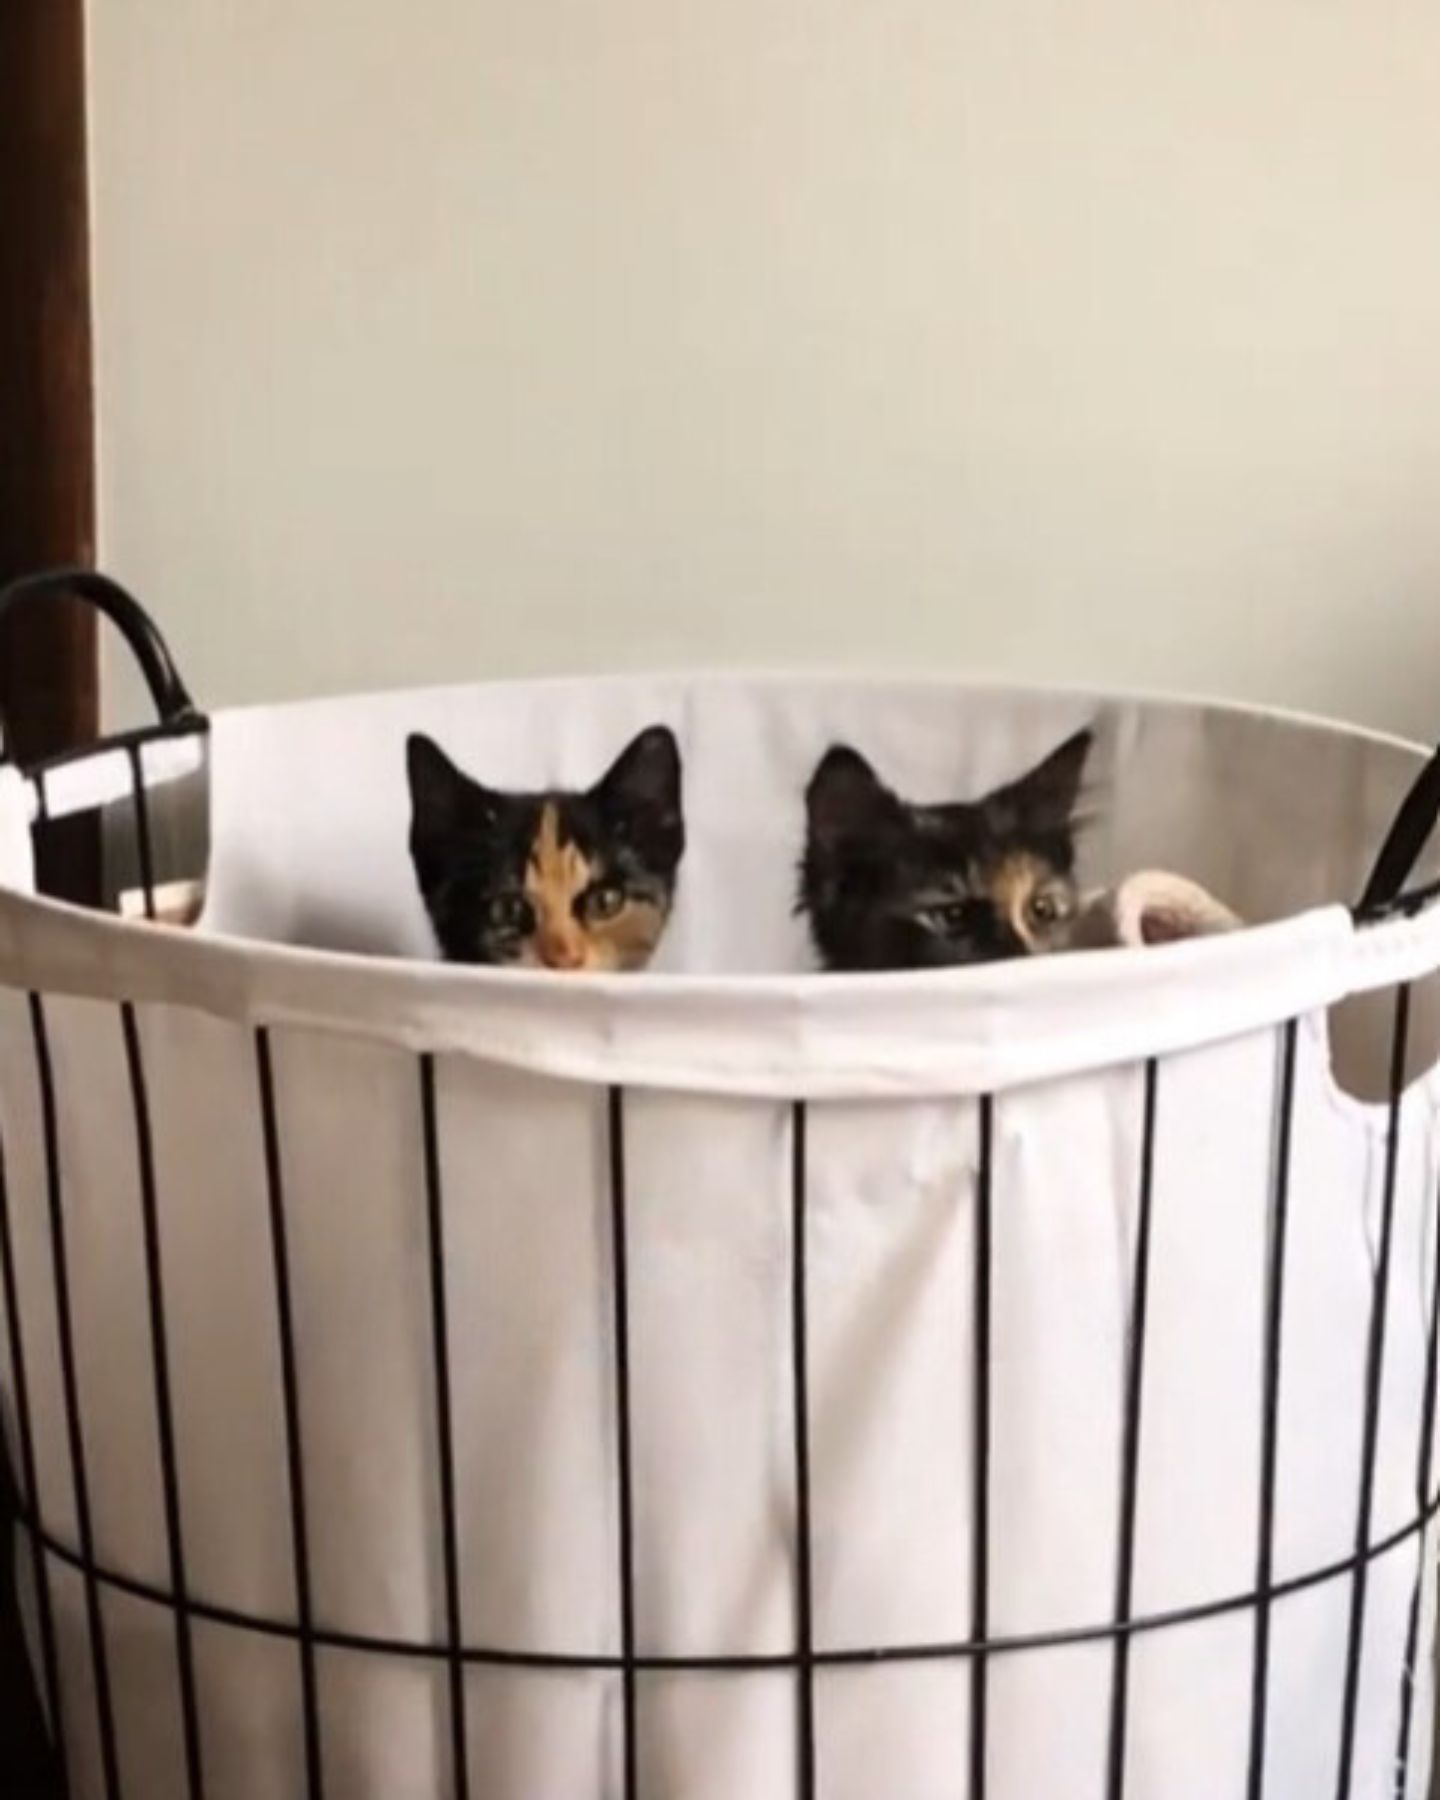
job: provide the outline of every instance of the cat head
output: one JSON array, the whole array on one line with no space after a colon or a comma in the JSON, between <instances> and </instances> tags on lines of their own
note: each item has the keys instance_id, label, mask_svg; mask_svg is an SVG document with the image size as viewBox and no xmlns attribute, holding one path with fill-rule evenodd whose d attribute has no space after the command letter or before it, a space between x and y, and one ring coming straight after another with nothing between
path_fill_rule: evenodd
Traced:
<instances>
[{"instance_id":1,"label":"cat head","mask_svg":"<svg viewBox=\"0 0 1440 1800\"><path fill-rule=\"evenodd\" d=\"M842 745L828 751L814 772L806 794L807 829L799 902L823 966L831 970L870 971L940 967L996 960L1049 949L1076 909L1074 874L1077 801L1094 734L1087 729L1075 734L1028 773L974 802L914 806L893 793L858 752Z\"/></svg>"},{"instance_id":2,"label":"cat head","mask_svg":"<svg viewBox=\"0 0 1440 1800\"><path fill-rule=\"evenodd\" d=\"M670 729L655 725L636 737L595 785L586 791L506 792L483 786L460 771L430 738L416 734L407 741L407 762L412 811L410 848L417 879L441 952L448 961L565 970L611 971L640 969L651 959L669 917L684 843L680 752Z\"/></svg>"}]
</instances>

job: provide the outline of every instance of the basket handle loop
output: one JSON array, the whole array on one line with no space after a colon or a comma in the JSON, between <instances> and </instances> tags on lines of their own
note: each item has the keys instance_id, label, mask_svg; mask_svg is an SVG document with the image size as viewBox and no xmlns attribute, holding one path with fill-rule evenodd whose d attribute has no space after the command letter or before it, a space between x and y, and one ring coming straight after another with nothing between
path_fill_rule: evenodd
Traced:
<instances>
[{"instance_id":1,"label":"basket handle loop","mask_svg":"<svg viewBox=\"0 0 1440 1800\"><path fill-rule=\"evenodd\" d=\"M1440 818L1440 747L1415 779L1400 806L1377 857L1354 914L1358 923L1372 922L1390 913L1417 910L1440 892L1434 884L1407 892L1405 887Z\"/></svg>"},{"instance_id":2,"label":"basket handle loop","mask_svg":"<svg viewBox=\"0 0 1440 1800\"><path fill-rule=\"evenodd\" d=\"M168 645L153 620L137 600L113 579L93 570L76 567L33 573L0 587L0 621L16 606L31 600L47 601L70 596L86 601L116 626L137 662L163 727L198 718L197 710L175 664ZM0 741L0 763L6 758Z\"/></svg>"}]
</instances>

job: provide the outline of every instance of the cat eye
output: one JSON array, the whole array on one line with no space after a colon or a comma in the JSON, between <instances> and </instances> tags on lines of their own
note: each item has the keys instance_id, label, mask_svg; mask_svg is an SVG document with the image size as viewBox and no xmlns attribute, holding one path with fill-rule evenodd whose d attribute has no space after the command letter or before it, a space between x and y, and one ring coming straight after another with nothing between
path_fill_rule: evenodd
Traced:
<instances>
[{"instance_id":1,"label":"cat eye","mask_svg":"<svg viewBox=\"0 0 1440 1800\"><path fill-rule=\"evenodd\" d=\"M489 925L497 932L516 936L527 935L533 931L535 922L533 910L529 902L523 895L514 893L499 895L490 902L488 910Z\"/></svg>"},{"instance_id":2,"label":"cat eye","mask_svg":"<svg viewBox=\"0 0 1440 1800\"><path fill-rule=\"evenodd\" d=\"M614 918L624 908L626 897L624 889L614 883L603 883L591 888L584 897L583 906L585 914L590 920L605 921Z\"/></svg>"},{"instance_id":3,"label":"cat eye","mask_svg":"<svg viewBox=\"0 0 1440 1800\"><path fill-rule=\"evenodd\" d=\"M1063 915L1065 909L1059 896L1051 893L1039 893L1031 897L1027 905L1027 912L1031 922L1042 926L1057 923Z\"/></svg>"},{"instance_id":4,"label":"cat eye","mask_svg":"<svg viewBox=\"0 0 1440 1800\"><path fill-rule=\"evenodd\" d=\"M971 899L948 902L925 910L921 916L932 929L953 934L958 934L977 929L982 923L987 910L984 903Z\"/></svg>"}]
</instances>

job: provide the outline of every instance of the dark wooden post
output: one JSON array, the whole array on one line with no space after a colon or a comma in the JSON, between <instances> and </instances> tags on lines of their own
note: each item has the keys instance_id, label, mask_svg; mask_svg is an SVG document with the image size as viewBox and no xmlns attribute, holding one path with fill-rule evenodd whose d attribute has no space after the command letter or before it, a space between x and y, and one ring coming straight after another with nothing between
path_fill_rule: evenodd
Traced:
<instances>
[{"instance_id":1,"label":"dark wooden post","mask_svg":"<svg viewBox=\"0 0 1440 1800\"><path fill-rule=\"evenodd\" d=\"M0 579L55 563L93 563L95 553L95 480L82 0L8 0L0 9ZM66 607L14 621L0 640L0 698L24 756L44 754L95 732L99 707L94 619L80 607Z\"/></svg>"},{"instance_id":2,"label":"dark wooden post","mask_svg":"<svg viewBox=\"0 0 1440 1800\"><path fill-rule=\"evenodd\" d=\"M4 0L0 7L0 581L41 566L95 561L94 438L89 266L83 0ZM16 755L36 757L95 734L99 707L95 621L79 604L27 609L0 629L0 704ZM58 1800L59 1785L18 1630L12 1530L0 1530L0 1786L9 1800ZM56 842L50 884L78 897L98 890L98 849L92 821ZM0 1469L0 1509L9 1484Z\"/></svg>"}]
</instances>

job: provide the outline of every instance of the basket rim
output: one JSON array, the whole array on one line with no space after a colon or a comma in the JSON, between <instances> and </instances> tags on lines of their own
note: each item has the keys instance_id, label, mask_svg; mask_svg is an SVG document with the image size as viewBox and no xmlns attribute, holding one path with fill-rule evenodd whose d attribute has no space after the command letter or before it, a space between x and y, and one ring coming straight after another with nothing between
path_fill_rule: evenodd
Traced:
<instances>
[{"instance_id":1,"label":"basket rim","mask_svg":"<svg viewBox=\"0 0 1440 1800\"><path fill-rule=\"evenodd\" d=\"M240 1026L345 1035L415 1052L449 1054L562 1080L700 1094L812 1099L952 1097L1007 1089L1202 1048L1327 1008L1350 995L1440 970L1440 907L1361 928L1336 904L1224 936L1139 949L1115 949L941 971L874 975L554 975L546 971L484 969L216 936L121 919L0 888L0 983L14 991L81 1000L198 1011Z\"/></svg>"},{"instance_id":2,"label":"basket rim","mask_svg":"<svg viewBox=\"0 0 1440 1800\"><path fill-rule=\"evenodd\" d=\"M978 1093L1198 1047L1329 1006L1347 996L1440 968L1440 906L1358 928L1346 907L1332 902L1233 934L1135 950L1117 949L936 971L841 975L814 971L701 974L662 970L566 976L298 946L242 935L179 931L83 910L15 889L0 888L0 980L19 988L107 1000L189 1006L244 1024L338 1031L575 1079L712 1093L770 1093L796 1098ZM678 682L688 687L807 686L991 694L1234 717L1354 739L1420 758L1424 748L1392 734L1271 707L954 676L773 671L676 674L554 675L380 690L377 700L454 691L598 684L614 692ZM367 696L335 694L217 713L220 720L256 712L346 705Z\"/></svg>"}]
</instances>

